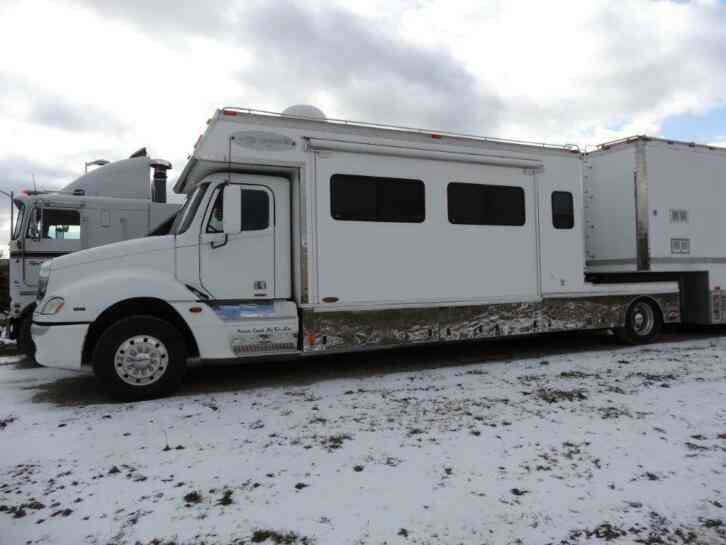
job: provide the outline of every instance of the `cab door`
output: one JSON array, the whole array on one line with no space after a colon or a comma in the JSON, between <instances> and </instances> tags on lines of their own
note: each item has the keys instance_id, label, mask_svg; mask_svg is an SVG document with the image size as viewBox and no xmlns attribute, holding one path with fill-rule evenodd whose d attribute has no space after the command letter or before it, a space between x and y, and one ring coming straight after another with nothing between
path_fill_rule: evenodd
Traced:
<instances>
[{"instance_id":1,"label":"cab door","mask_svg":"<svg viewBox=\"0 0 726 545\"><path fill-rule=\"evenodd\" d=\"M265 184L241 183L241 232L227 234L223 232L223 186L218 186L212 196L200 236L200 280L203 287L216 300L262 300L275 298L275 200L273 191Z\"/></svg>"}]
</instances>

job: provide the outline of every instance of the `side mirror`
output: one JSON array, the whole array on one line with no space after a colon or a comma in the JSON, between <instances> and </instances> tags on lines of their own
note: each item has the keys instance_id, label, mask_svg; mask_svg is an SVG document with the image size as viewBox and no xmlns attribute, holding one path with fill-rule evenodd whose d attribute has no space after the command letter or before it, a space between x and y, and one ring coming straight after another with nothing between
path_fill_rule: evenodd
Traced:
<instances>
[{"instance_id":1,"label":"side mirror","mask_svg":"<svg viewBox=\"0 0 726 545\"><path fill-rule=\"evenodd\" d=\"M241 186L232 184L229 184L224 187L223 202L223 230L226 235L241 233L242 220L241 215Z\"/></svg>"}]
</instances>

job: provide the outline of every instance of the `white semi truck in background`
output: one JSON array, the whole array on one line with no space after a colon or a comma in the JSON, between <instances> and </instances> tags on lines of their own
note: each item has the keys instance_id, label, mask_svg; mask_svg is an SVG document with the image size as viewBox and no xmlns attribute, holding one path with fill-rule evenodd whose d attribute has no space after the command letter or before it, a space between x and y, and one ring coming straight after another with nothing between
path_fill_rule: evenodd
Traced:
<instances>
[{"instance_id":1,"label":"white semi truck in background","mask_svg":"<svg viewBox=\"0 0 726 545\"><path fill-rule=\"evenodd\" d=\"M281 115L229 107L216 112L174 187L189 196L168 234L111 244L52 259L41 266L37 304L32 327L39 364L70 369L92 367L102 386L119 398L138 399L168 394L181 384L187 364L223 361L242 363L262 358L291 357L571 330L612 330L629 343L651 341L664 323L720 324L724 319L721 286L726 285L726 219L719 204L726 199L726 150L639 137L585 154L578 149L326 119L319 110L294 108Z\"/></svg>"},{"instance_id":2,"label":"white semi truck in background","mask_svg":"<svg viewBox=\"0 0 726 545\"><path fill-rule=\"evenodd\" d=\"M172 167L168 161L150 158L143 148L129 158L104 165L84 175L57 191L28 191L14 196L13 205L16 209L16 220L12 226L9 247L9 293L10 299L8 337L17 340L19 350L30 356L34 356L34 345L29 332L35 307L40 266L48 259L74 252L118 241L141 237L168 222L181 205L166 203L167 170ZM153 170L153 181L149 176Z\"/></svg>"}]
</instances>

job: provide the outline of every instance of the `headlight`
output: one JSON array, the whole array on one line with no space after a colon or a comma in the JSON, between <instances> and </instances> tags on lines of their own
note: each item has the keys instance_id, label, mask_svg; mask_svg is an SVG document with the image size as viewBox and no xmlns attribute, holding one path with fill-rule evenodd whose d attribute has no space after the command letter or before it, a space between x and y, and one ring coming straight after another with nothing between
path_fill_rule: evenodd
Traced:
<instances>
[{"instance_id":1,"label":"headlight","mask_svg":"<svg viewBox=\"0 0 726 545\"><path fill-rule=\"evenodd\" d=\"M63 298L59 297L52 297L44 304L42 310L41 308L40 314L45 315L54 315L61 311L63 307L65 302Z\"/></svg>"}]
</instances>

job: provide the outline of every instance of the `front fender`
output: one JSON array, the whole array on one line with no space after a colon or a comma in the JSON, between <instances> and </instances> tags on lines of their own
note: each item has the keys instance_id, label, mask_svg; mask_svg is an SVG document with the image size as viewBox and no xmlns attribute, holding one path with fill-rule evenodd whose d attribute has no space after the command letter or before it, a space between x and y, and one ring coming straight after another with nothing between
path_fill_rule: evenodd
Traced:
<instances>
[{"instance_id":1,"label":"front fender","mask_svg":"<svg viewBox=\"0 0 726 545\"><path fill-rule=\"evenodd\" d=\"M158 270L132 269L123 268L111 271L106 271L64 282L56 288L51 284L43 301L39 304L34 317L34 321L49 323L92 323L107 309L117 303L128 299L149 298L159 299L171 303L197 300L194 294L172 275ZM62 297L65 301L63 309L53 316L38 314L46 301L53 297Z\"/></svg>"}]
</instances>

